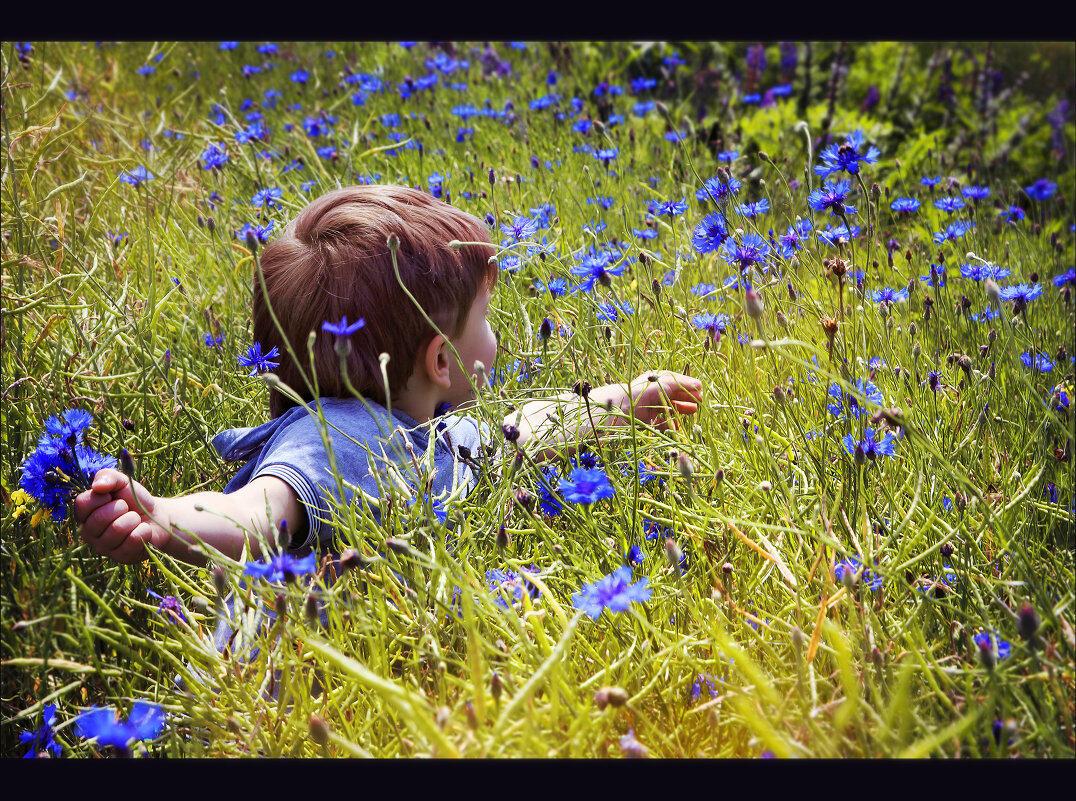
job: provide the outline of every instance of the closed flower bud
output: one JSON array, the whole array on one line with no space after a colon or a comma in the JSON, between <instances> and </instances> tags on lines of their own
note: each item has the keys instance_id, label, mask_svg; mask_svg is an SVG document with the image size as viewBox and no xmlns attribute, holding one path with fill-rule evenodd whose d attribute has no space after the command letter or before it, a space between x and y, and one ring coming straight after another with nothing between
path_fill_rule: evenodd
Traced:
<instances>
[{"instance_id":1,"label":"closed flower bud","mask_svg":"<svg viewBox=\"0 0 1076 801\"><path fill-rule=\"evenodd\" d=\"M725 478L725 472L723 468L718 468L715 472L715 481L718 483L722 483Z\"/></svg>"},{"instance_id":2,"label":"closed flower bud","mask_svg":"<svg viewBox=\"0 0 1076 801\"><path fill-rule=\"evenodd\" d=\"M799 627L793 627L791 634L791 639L794 646L797 650L802 650L805 643L805 638L804 634Z\"/></svg>"},{"instance_id":3,"label":"closed flower bud","mask_svg":"<svg viewBox=\"0 0 1076 801\"><path fill-rule=\"evenodd\" d=\"M278 593L275 598L275 611L277 616L282 618L287 614L287 596L283 593Z\"/></svg>"},{"instance_id":4,"label":"closed flower bud","mask_svg":"<svg viewBox=\"0 0 1076 801\"><path fill-rule=\"evenodd\" d=\"M227 590L226 575L224 570L221 566L217 565L213 567L211 572L214 588L218 595L223 596Z\"/></svg>"},{"instance_id":5,"label":"closed flower bud","mask_svg":"<svg viewBox=\"0 0 1076 801\"><path fill-rule=\"evenodd\" d=\"M473 730L477 730L479 723L472 703L469 701L464 704L464 711L467 719L468 727Z\"/></svg>"},{"instance_id":6,"label":"closed flower bud","mask_svg":"<svg viewBox=\"0 0 1076 801\"><path fill-rule=\"evenodd\" d=\"M506 527L503 523L499 526L496 538L496 544L498 548L505 548L510 542Z\"/></svg>"},{"instance_id":7,"label":"closed flower bud","mask_svg":"<svg viewBox=\"0 0 1076 801\"><path fill-rule=\"evenodd\" d=\"M595 704L599 709L604 710L608 705L618 709L627 703L629 697L627 692L622 688L613 686L600 688L594 695L594 700Z\"/></svg>"},{"instance_id":8,"label":"closed flower bud","mask_svg":"<svg viewBox=\"0 0 1076 801\"><path fill-rule=\"evenodd\" d=\"M133 476L135 471L134 463L130 454L126 448L121 448L120 459L122 470L127 476Z\"/></svg>"},{"instance_id":9,"label":"closed flower bud","mask_svg":"<svg viewBox=\"0 0 1076 801\"><path fill-rule=\"evenodd\" d=\"M948 542L942 544L939 549L941 554L944 558L948 558L952 556L954 549L952 545Z\"/></svg>"},{"instance_id":10,"label":"closed flower bud","mask_svg":"<svg viewBox=\"0 0 1076 801\"><path fill-rule=\"evenodd\" d=\"M1029 643L1033 643L1041 624L1040 618L1035 610L1029 603L1025 601L1019 610L1017 628L1019 633L1024 640Z\"/></svg>"},{"instance_id":11,"label":"closed flower bud","mask_svg":"<svg viewBox=\"0 0 1076 801\"><path fill-rule=\"evenodd\" d=\"M748 288L745 293L744 304L746 313L752 318L757 320L762 316L764 309L764 305L760 296L753 288Z\"/></svg>"},{"instance_id":12,"label":"closed flower bud","mask_svg":"<svg viewBox=\"0 0 1076 801\"><path fill-rule=\"evenodd\" d=\"M404 540L396 538L389 538L385 540L388 548L396 553L403 555L407 555L411 553L410 545Z\"/></svg>"},{"instance_id":13,"label":"closed flower bud","mask_svg":"<svg viewBox=\"0 0 1076 801\"><path fill-rule=\"evenodd\" d=\"M533 510L535 503L535 496L524 488L516 489L515 496L515 502L527 510Z\"/></svg>"},{"instance_id":14,"label":"closed flower bud","mask_svg":"<svg viewBox=\"0 0 1076 801\"><path fill-rule=\"evenodd\" d=\"M511 424L504 424L502 427L502 432L506 440L511 443L515 443L519 439L520 433L518 428Z\"/></svg>"},{"instance_id":15,"label":"closed flower bud","mask_svg":"<svg viewBox=\"0 0 1076 801\"><path fill-rule=\"evenodd\" d=\"M330 741L330 730L328 724L320 717L312 713L309 717L308 723L310 736L313 741L321 746L326 746Z\"/></svg>"},{"instance_id":16,"label":"closed flower bud","mask_svg":"<svg viewBox=\"0 0 1076 801\"><path fill-rule=\"evenodd\" d=\"M128 431L134 431L136 427L134 422L128 418L123 418L121 423L123 428Z\"/></svg>"},{"instance_id":17,"label":"closed flower bud","mask_svg":"<svg viewBox=\"0 0 1076 801\"><path fill-rule=\"evenodd\" d=\"M542 341L545 341L549 339L552 333L552 322L550 318L546 317L542 322L539 329L539 336Z\"/></svg>"},{"instance_id":18,"label":"closed flower bud","mask_svg":"<svg viewBox=\"0 0 1076 801\"><path fill-rule=\"evenodd\" d=\"M682 572L683 552L674 539L670 537L665 540L665 550L667 559L671 567L678 572Z\"/></svg>"},{"instance_id":19,"label":"closed flower bud","mask_svg":"<svg viewBox=\"0 0 1076 801\"><path fill-rule=\"evenodd\" d=\"M319 618L318 599L316 593L311 593L307 595L304 607L304 613L308 622L312 625L316 627L319 622Z\"/></svg>"},{"instance_id":20,"label":"closed flower bud","mask_svg":"<svg viewBox=\"0 0 1076 801\"><path fill-rule=\"evenodd\" d=\"M499 674L495 670L491 677L490 686L491 694L495 701L499 701L503 692L503 683Z\"/></svg>"},{"instance_id":21,"label":"closed flower bud","mask_svg":"<svg viewBox=\"0 0 1076 801\"><path fill-rule=\"evenodd\" d=\"M362 565L363 560L358 551L352 548L348 548L340 554L339 561L342 571L347 572Z\"/></svg>"},{"instance_id":22,"label":"closed flower bud","mask_svg":"<svg viewBox=\"0 0 1076 801\"><path fill-rule=\"evenodd\" d=\"M690 479L694 473L694 466L692 461L686 453L680 452L677 458L677 467L680 474L684 479Z\"/></svg>"},{"instance_id":23,"label":"closed flower bud","mask_svg":"<svg viewBox=\"0 0 1076 801\"><path fill-rule=\"evenodd\" d=\"M985 640L978 645L980 661L984 668L991 670L995 667L997 659L994 651L993 644L989 638L985 638Z\"/></svg>"},{"instance_id":24,"label":"closed flower bud","mask_svg":"<svg viewBox=\"0 0 1076 801\"><path fill-rule=\"evenodd\" d=\"M386 242L388 248L394 252L398 250L400 242L399 236L395 232L391 232L387 237Z\"/></svg>"},{"instance_id":25,"label":"closed flower bud","mask_svg":"<svg viewBox=\"0 0 1076 801\"><path fill-rule=\"evenodd\" d=\"M496 183L496 175L494 169L490 168L488 172L488 181L491 186Z\"/></svg>"}]
</instances>

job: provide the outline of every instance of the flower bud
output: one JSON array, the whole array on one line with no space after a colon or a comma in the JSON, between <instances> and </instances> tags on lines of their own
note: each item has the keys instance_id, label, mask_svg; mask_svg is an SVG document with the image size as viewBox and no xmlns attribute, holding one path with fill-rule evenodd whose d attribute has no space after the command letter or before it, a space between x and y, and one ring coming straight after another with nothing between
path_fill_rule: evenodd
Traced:
<instances>
[{"instance_id":1,"label":"flower bud","mask_svg":"<svg viewBox=\"0 0 1076 801\"><path fill-rule=\"evenodd\" d=\"M542 322L539 329L539 336L542 341L545 341L549 339L552 333L552 322L550 318L546 317Z\"/></svg>"},{"instance_id":2,"label":"flower bud","mask_svg":"<svg viewBox=\"0 0 1076 801\"><path fill-rule=\"evenodd\" d=\"M1036 640L1036 636L1041 624L1040 618L1035 610L1029 603L1025 601L1019 610L1017 628L1020 635L1027 643L1032 643Z\"/></svg>"},{"instance_id":3,"label":"flower bud","mask_svg":"<svg viewBox=\"0 0 1076 801\"><path fill-rule=\"evenodd\" d=\"M748 288L745 293L744 304L746 313L752 318L756 320L760 318L764 310L764 306L761 298L757 292L752 288Z\"/></svg>"},{"instance_id":4,"label":"flower bud","mask_svg":"<svg viewBox=\"0 0 1076 801\"><path fill-rule=\"evenodd\" d=\"M791 634L791 639L794 647L798 650L802 650L805 643L805 634L797 627L793 627Z\"/></svg>"},{"instance_id":5,"label":"flower bud","mask_svg":"<svg viewBox=\"0 0 1076 801\"><path fill-rule=\"evenodd\" d=\"M283 593L278 593L275 598L275 610L276 614L279 618L283 618L287 612L287 596Z\"/></svg>"},{"instance_id":6,"label":"flower bud","mask_svg":"<svg viewBox=\"0 0 1076 801\"><path fill-rule=\"evenodd\" d=\"M692 461L686 453L680 452L677 458L677 467L680 474L684 479L690 479L694 473L694 466Z\"/></svg>"},{"instance_id":7,"label":"flower bud","mask_svg":"<svg viewBox=\"0 0 1076 801\"><path fill-rule=\"evenodd\" d=\"M364 560L356 549L350 548L344 551L340 554L339 561L342 571L345 573L362 565Z\"/></svg>"},{"instance_id":8,"label":"flower bud","mask_svg":"<svg viewBox=\"0 0 1076 801\"><path fill-rule=\"evenodd\" d=\"M604 710L608 706L612 706L618 708L627 703L629 697L627 692L623 688L615 687L604 687L595 692L594 699L594 703L600 710Z\"/></svg>"},{"instance_id":9,"label":"flower bud","mask_svg":"<svg viewBox=\"0 0 1076 801\"><path fill-rule=\"evenodd\" d=\"M226 575L224 570L221 566L217 565L213 567L211 572L214 588L219 596L223 596L227 590Z\"/></svg>"},{"instance_id":10,"label":"flower bud","mask_svg":"<svg viewBox=\"0 0 1076 801\"><path fill-rule=\"evenodd\" d=\"M506 440L511 443L515 443L519 439L520 433L519 429L515 426L511 424L504 424L502 427L502 432Z\"/></svg>"},{"instance_id":11,"label":"flower bud","mask_svg":"<svg viewBox=\"0 0 1076 801\"><path fill-rule=\"evenodd\" d=\"M400 242L399 236L394 232L390 232L386 240L386 244L390 251L395 252L398 250Z\"/></svg>"},{"instance_id":12,"label":"flower bud","mask_svg":"<svg viewBox=\"0 0 1076 801\"><path fill-rule=\"evenodd\" d=\"M304 608L304 613L308 622L311 626L318 627L319 619L318 599L316 593L309 593L306 598Z\"/></svg>"},{"instance_id":13,"label":"flower bud","mask_svg":"<svg viewBox=\"0 0 1076 801\"><path fill-rule=\"evenodd\" d=\"M330 741L330 730L328 724L321 718L315 714L311 713L309 717L308 723L310 738L319 745L325 747Z\"/></svg>"},{"instance_id":14,"label":"flower bud","mask_svg":"<svg viewBox=\"0 0 1076 801\"><path fill-rule=\"evenodd\" d=\"M984 288L987 295L993 302L997 303L1000 299L1000 287L993 278L988 277L984 283Z\"/></svg>"},{"instance_id":15,"label":"flower bud","mask_svg":"<svg viewBox=\"0 0 1076 801\"><path fill-rule=\"evenodd\" d=\"M491 695L492 695L495 701L499 701L503 692L503 682L498 672L494 671L491 677L490 684Z\"/></svg>"}]
</instances>

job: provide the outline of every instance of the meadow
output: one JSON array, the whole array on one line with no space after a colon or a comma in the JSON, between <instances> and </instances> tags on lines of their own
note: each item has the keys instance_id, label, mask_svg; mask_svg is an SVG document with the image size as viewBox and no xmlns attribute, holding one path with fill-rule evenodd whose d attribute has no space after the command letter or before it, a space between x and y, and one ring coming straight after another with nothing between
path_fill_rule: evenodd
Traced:
<instances>
[{"instance_id":1,"label":"meadow","mask_svg":"<svg viewBox=\"0 0 1076 801\"><path fill-rule=\"evenodd\" d=\"M1076 753L1074 599L1074 151L1072 45L857 43L4 43L2 47L2 358L0 364L2 647L0 751L4 756L655 757L1071 757ZM259 249L319 192L359 182L414 185L487 221L501 270L491 315L501 351L469 413L495 434L473 491L432 504L393 500L378 523L360 506L334 508L339 547L283 582L219 555L199 569L154 552L136 567L114 564L81 544L69 497L102 464L119 465L160 497L222 489L236 469L209 446L216 432L268 420L266 380L252 370L250 307ZM597 432L561 458L539 465L500 434L503 417L525 400L637 377L656 368L688 373L706 382L702 408L666 431L635 423ZM569 480L581 464L609 483L589 495ZM223 651L212 640L222 615L241 632ZM76 439L64 476L46 467ZM279 613L272 625L258 625L263 605Z\"/></svg>"}]
</instances>

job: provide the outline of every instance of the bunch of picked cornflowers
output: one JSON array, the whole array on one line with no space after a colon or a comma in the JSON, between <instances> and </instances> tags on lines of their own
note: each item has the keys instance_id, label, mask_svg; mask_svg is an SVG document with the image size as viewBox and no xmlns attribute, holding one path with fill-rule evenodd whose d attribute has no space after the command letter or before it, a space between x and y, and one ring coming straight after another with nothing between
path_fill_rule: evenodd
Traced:
<instances>
[{"instance_id":1,"label":"bunch of picked cornflowers","mask_svg":"<svg viewBox=\"0 0 1076 801\"><path fill-rule=\"evenodd\" d=\"M69 409L60 417L52 416L46 421L45 431L39 438L36 450L28 456L22 465L22 475L19 486L46 509L53 520L60 522L66 520L69 504L74 496L90 488L94 476L100 469L116 467L117 461L114 457L99 453L84 443L84 436L93 420L91 413L81 409Z\"/></svg>"}]
</instances>

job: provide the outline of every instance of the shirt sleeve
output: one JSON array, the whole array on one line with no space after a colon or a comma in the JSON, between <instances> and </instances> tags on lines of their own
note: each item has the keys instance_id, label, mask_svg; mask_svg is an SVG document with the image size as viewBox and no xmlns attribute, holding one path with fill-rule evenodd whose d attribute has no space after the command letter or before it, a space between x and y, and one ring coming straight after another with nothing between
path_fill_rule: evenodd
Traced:
<instances>
[{"instance_id":1,"label":"shirt sleeve","mask_svg":"<svg viewBox=\"0 0 1076 801\"><path fill-rule=\"evenodd\" d=\"M272 475L282 480L292 487L301 503L306 509L308 526L304 540L289 544L289 550L305 549L315 544L328 545L333 536L329 498L345 504L349 504L354 493L344 485L344 497L341 497L320 432L317 419L309 415L295 421L277 440L271 443L263 454L261 463L250 479L265 475ZM369 494L376 495L376 484L370 475L366 452L332 427L332 420L328 422L328 432L340 478L345 482L359 487Z\"/></svg>"}]
</instances>

